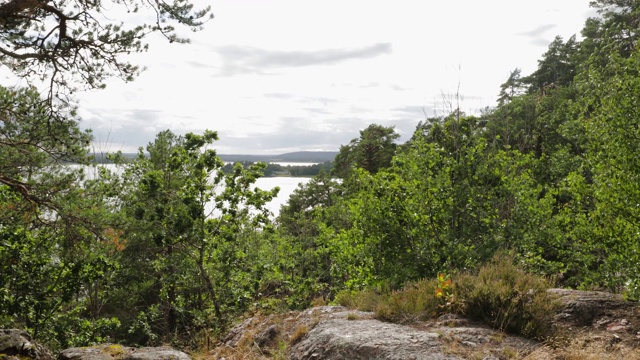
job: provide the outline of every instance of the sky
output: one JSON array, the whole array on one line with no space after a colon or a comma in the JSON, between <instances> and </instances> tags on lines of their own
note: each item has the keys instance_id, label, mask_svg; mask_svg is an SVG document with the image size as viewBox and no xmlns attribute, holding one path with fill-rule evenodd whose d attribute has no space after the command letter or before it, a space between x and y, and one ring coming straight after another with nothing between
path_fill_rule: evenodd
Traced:
<instances>
[{"instance_id":1,"label":"sky","mask_svg":"<svg viewBox=\"0 0 640 360\"><path fill-rule=\"evenodd\" d=\"M216 130L220 138L215 146L219 154L277 154L295 151L336 151L372 123L395 127L401 142L408 140L419 122L429 117L446 115L458 106L468 114L477 114L483 108L495 106L500 85L514 68L521 68L523 75L530 74L554 37L559 35L566 39L580 32L587 17L597 15L588 5L589 0L461 0L441 1L423 0L367 1L355 0L195 0L196 5L211 5L215 18L207 23L203 31L188 34L192 44L170 44L158 36L149 39L150 47L148 53L131 55L130 61L147 68L134 82L109 81L106 89L83 93L78 96L81 127L93 130L95 150L101 152L132 152L152 141L158 132L169 129L178 134Z\"/></svg>"}]
</instances>

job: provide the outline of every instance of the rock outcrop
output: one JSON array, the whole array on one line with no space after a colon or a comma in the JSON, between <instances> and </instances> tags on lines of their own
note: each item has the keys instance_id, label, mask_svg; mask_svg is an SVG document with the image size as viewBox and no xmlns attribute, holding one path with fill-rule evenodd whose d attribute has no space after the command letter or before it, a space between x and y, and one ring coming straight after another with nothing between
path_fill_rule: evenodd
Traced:
<instances>
[{"instance_id":1,"label":"rock outcrop","mask_svg":"<svg viewBox=\"0 0 640 360\"><path fill-rule=\"evenodd\" d=\"M104 344L91 347L72 348L64 350L57 357L58 360L169 360L188 360L192 359L186 353L167 347L155 347L135 348L112 344ZM0 329L0 360L22 360L26 359L41 360L54 360L54 357L49 350L33 341L30 335L25 330L11 329Z\"/></svg>"},{"instance_id":2,"label":"rock outcrop","mask_svg":"<svg viewBox=\"0 0 640 360\"><path fill-rule=\"evenodd\" d=\"M285 357L295 360L310 359L444 359L533 359L573 358L608 359L640 359L640 307L637 303L624 300L621 296L603 292L551 289L559 304L559 309L555 318L555 325L559 334L554 343L544 344L498 331L451 314L443 315L439 319L409 324L394 324L376 320L373 313L350 310L339 306L322 306L298 312L249 318L231 330L221 344L210 353L213 359L230 359Z\"/></svg>"},{"instance_id":3,"label":"rock outcrop","mask_svg":"<svg viewBox=\"0 0 640 360\"><path fill-rule=\"evenodd\" d=\"M372 319L360 320L348 320L348 311L343 318L322 321L308 333L305 339L293 346L289 354L290 359L392 359L400 360L407 359L430 359L439 360L462 359L470 357L481 358L502 357L506 350L519 348L530 352L537 344L524 339L504 335L490 329L478 326L451 327L439 322L427 326L417 327L387 323Z\"/></svg>"},{"instance_id":4,"label":"rock outcrop","mask_svg":"<svg viewBox=\"0 0 640 360\"><path fill-rule=\"evenodd\" d=\"M6 360L19 359L52 360L53 360L53 357L47 349L33 341L30 335L25 331L17 329L0 329L0 359Z\"/></svg>"},{"instance_id":5,"label":"rock outcrop","mask_svg":"<svg viewBox=\"0 0 640 360\"><path fill-rule=\"evenodd\" d=\"M584 291L565 289L550 289L548 292L557 296L561 304L560 309L556 315L556 319L557 323L567 326L585 326L600 329L606 328L608 324L619 322L627 322L628 328L638 328L640 324L636 323L632 325L630 321L634 319L638 320L638 306L637 302L625 301L621 295L604 292L594 291Z\"/></svg>"},{"instance_id":6,"label":"rock outcrop","mask_svg":"<svg viewBox=\"0 0 640 360\"><path fill-rule=\"evenodd\" d=\"M479 324L473 323L450 314L441 317L436 321L405 325L384 322L374 319L374 313L351 310L340 306L322 306L300 312L251 318L246 320L231 330L222 345L212 351L212 359L239 359L247 356L247 352L254 352L266 358L281 350L283 342L291 344L285 355L290 359L430 359L442 360L465 359L470 357L482 359L497 359L510 357L513 352L532 352L539 344L523 338L508 335ZM266 332L270 334L271 341L264 341Z\"/></svg>"}]
</instances>

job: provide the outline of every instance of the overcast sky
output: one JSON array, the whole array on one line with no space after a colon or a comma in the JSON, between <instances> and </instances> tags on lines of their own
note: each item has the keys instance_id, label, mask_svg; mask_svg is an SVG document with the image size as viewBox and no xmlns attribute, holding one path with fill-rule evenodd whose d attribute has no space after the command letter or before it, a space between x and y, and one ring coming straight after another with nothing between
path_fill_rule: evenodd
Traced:
<instances>
[{"instance_id":1,"label":"overcast sky","mask_svg":"<svg viewBox=\"0 0 640 360\"><path fill-rule=\"evenodd\" d=\"M131 59L148 69L133 82L110 81L106 89L80 95L81 127L94 130L96 151L133 151L153 140L158 131L170 129L176 133L200 132L206 129L217 130L221 139L215 147L223 154L273 154L303 150L336 150L372 123L395 127L403 141L408 139L421 119L446 114L455 102L455 92L460 94L462 110L470 114L495 104L500 85L514 68L519 67L525 76L535 70L538 60L557 34L566 38L579 33L586 18L596 14L588 6L589 0L468 0L448 1L414 0L379 1L341 0L306 1L300 0L202 0L195 3L211 4L215 16L200 33L189 34L193 43L186 45L169 44L158 38L152 39L149 52Z\"/></svg>"}]
</instances>

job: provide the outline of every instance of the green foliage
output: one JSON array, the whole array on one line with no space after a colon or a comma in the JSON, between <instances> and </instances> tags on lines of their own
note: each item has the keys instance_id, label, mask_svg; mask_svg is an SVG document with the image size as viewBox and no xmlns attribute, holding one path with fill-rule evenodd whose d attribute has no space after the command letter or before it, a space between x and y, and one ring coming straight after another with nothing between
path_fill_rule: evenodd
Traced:
<instances>
[{"instance_id":1,"label":"green foliage","mask_svg":"<svg viewBox=\"0 0 640 360\"><path fill-rule=\"evenodd\" d=\"M343 178L347 177L352 169L357 168L363 169L372 174L376 173L382 169L389 166L397 145L394 142L400 135L396 133L393 127L386 127L376 124L371 124L365 129L360 131L360 137L354 139L347 145L341 146L339 154L335 158L334 163L333 174L338 177Z\"/></svg>"},{"instance_id":2,"label":"green foliage","mask_svg":"<svg viewBox=\"0 0 640 360\"><path fill-rule=\"evenodd\" d=\"M335 246L344 250L336 253L336 271L348 275L347 285L355 287L374 284L378 281L388 281L394 286L399 286L408 280L416 280L426 276L436 276L441 269L466 269L490 258L497 249L510 245L514 225L510 219L517 204L516 197L523 194L522 183L530 179L530 174L526 169L529 159L516 152L493 151L487 148L481 134L478 119L471 117L453 117L420 126L411 140L395 158L392 166L374 175L361 171L354 174L349 182L353 195L348 199L354 225L339 234Z\"/></svg>"},{"instance_id":3,"label":"green foliage","mask_svg":"<svg viewBox=\"0 0 640 360\"><path fill-rule=\"evenodd\" d=\"M57 314L54 318L50 319L52 326L47 328L47 334L41 334L41 338L46 339L49 346L54 349L62 349L104 343L108 343L114 341L114 334L120 329L120 321L116 318L103 318L91 319L86 317L86 308L78 307L68 312L64 312Z\"/></svg>"},{"instance_id":4,"label":"green foliage","mask_svg":"<svg viewBox=\"0 0 640 360\"><path fill-rule=\"evenodd\" d=\"M33 337L55 349L85 345L106 340L119 325L118 319L103 319L91 317L97 299L91 290L105 278L107 273L114 270L114 264L100 254L80 256L80 249L75 249L73 256L58 247L65 240L43 229L36 231L29 231L25 228L3 227L0 232L0 326L21 327L29 330Z\"/></svg>"},{"instance_id":5,"label":"green foliage","mask_svg":"<svg viewBox=\"0 0 640 360\"><path fill-rule=\"evenodd\" d=\"M334 277L335 258L338 248L332 248L331 244L338 230L350 224L344 201L344 188L339 182L331 178L328 173L322 172L303 185L299 185L291 195L287 204L281 207L277 222L277 232L273 238L274 247L277 266L273 275L275 280L281 284L286 284L290 304L293 309L307 306L315 298L325 298L330 296L336 288L342 285L342 279Z\"/></svg>"},{"instance_id":6,"label":"green foliage","mask_svg":"<svg viewBox=\"0 0 640 360\"><path fill-rule=\"evenodd\" d=\"M544 94L550 90L570 84L573 80L576 70L576 60L578 43L574 35L565 43L559 35L554 40L549 46L547 51L538 62L538 68L534 73L523 79L523 82L530 84L530 92L535 93Z\"/></svg>"},{"instance_id":7,"label":"green foliage","mask_svg":"<svg viewBox=\"0 0 640 360\"><path fill-rule=\"evenodd\" d=\"M591 177L593 184L591 210L588 214L589 221L593 224L590 229L591 237L599 240L601 245L598 249L598 270L596 274L605 285L613 290L626 290L632 299L640 296L638 279L640 275L637 268L639 247L638 238L640 219L640 188L638 180L640 176L640 162L635 154L639 151L640 125L637 99L640 94L640 65L637 48L629 58L622 57L614 48L609 55L609 61L606 66L600 67L597 62L591 63L587 71L580 79L579 84L582 94L579 104L582 111L580 115L589 139L587 158L593 167Z\"/></svg>"},{"instance_id":8,"label":"green foliage","mask_svg":"<svg viewBox=\"0 0 640 360\"><path fill-rule=\"evenodd\" d=\"M63 109L57 114L50 114L35 88L12 89L0 86L0 145L0 183L23 198L24 202L21 208L30 204L54 209L60 205L52 203L57 195L65 191L78 175L73 172L63 173L60 165L61 161L87 161L87 146L91 138L90 134L79 130L74 109Z\"/></svg>"},{"instance_id":9,"label":"green foliage","mask_svg":"<svg viewBox=\"0 0 640 360\"><path fill-rule=\"evenodd\" d=\"M118 262L122 265L117 275L118 287L129 293L129 300L125 306L114 307L122 294L118 294L112 300L110 312L119 317L138 343L184 339L187 334L212 329L218 332L225 327L231 316L249 307L261 272L260 252L264 250L262 230L269 230L269 213L263 206L277 194L278 189L266 191L251 187L264 170L265 164L255 164L246 169L238 163L231 172L226 174L221 171L222 162L208 146L218 139L215 132L205 131L203 135L187 134L182 138L164 130L148 148L148 158L141 150L137 160L125 166L122 190L118 196L125 218L122 235L128 243L117 255ZM137 308L148 308L151 304L153 311L140 312Z\"/></svg>"},{"instance_id":10,"label":"green foliage","mask_svg":"<svg viewBox=\"0 0 640 360\"><path fill-rule=\"evenodd\" d=\"M108 214L112 206L99 197L101 187L87 180L84 186L78 186L84 179L84 171L63 166L62 161L86 161L90 134L79 130L74 111L50 113L34 89L14 89L0 88L0 109L2 124L0 128L0 201L0 289L0 320L3 326L18 326L30 330L34 338L55 348L102 337L100 321L92 316L99 300L93 291L117 265L106 256L106 235L104 231L112 217ZM78 330L59 333L63 327ZM96 331L91 333L88 329L95 326Z\"/></svg>"},{"instance_id":11,"label":"green foliage","mask_svg":"<svg viewBox=\"0 0 640 360\"><path fill-rule=\"evenodd\" d=\"M522 94L524 85L521 75L521 69L517 68L511 72L509 77L506 82L501 85L498 100L499 105L503 106L511 101L515 97Z\"/></svg>"}]
</instances>

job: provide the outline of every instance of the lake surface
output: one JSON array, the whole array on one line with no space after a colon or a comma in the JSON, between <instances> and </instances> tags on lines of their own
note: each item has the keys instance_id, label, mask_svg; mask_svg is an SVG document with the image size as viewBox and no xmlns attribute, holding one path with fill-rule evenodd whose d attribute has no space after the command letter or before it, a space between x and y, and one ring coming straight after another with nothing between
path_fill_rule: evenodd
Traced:
<instances>
[{"instance_id":1,"label":"lake surface","mask_svg":"<svg viewBox=\"0 0 640 360\"><path fill-rule=\"evenodd\" d=\"M290 196L299 184L305 184L312 179L308 177L264 177L257 180L253 187L257 187L264 190L269 190L279 186L280 190L279 195L265 206L273 213L275 218L278 214L281 206L287 203ZM95 176L94 173L95 169L90 167L85 167L85 173L89 177ZM103 166L113 171L117 171L117 166L112 164L103 164ZM298 166L307 166L312 165L315 163L294 163ZM275 163L285 166L293 163ZM72 167L79 167L82 165L68 165Z\"/></svg>"},{"instance_id":2,"label":"lake surface","mask_svg":"<svg viewBox=\"0 0 640 360\"><path fill-rule=\"evenodd\" d=\"M272 189L277 186L280 187L280 191L277 197L267 204L268 209L276 216L279 214L280 206L286 204L290 196L297 187L301 184L305 184L312 179L308 177L264 177L257 180L256 185L259 189Z\"/></svg>"}]
</instances>

